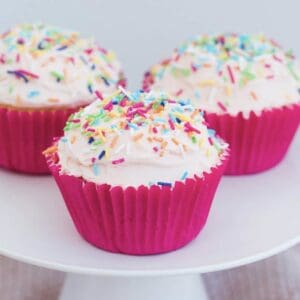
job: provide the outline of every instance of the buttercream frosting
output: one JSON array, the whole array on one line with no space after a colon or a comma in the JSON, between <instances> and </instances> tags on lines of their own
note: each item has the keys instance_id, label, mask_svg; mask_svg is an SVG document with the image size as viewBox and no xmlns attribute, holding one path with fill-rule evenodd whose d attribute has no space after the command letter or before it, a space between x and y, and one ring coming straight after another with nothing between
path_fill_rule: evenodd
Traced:
<instances>
[{"instance_id":1,"label":"buttercream frosting","mask_svg":"<svg viewBox=\"0 0 300 300\"><path fill-rule=\"evenodd\" d=\"M154 92L146 93L139 91L131 93L122 89L102 101L98 100L76 113L69 119L64 130L64 136L57 142L57 152L62 173L84 178L85 180L97 183L105 183L113 185L133 186L157 184L162 185L171 185L177 181L183 180L188 177L202 176L204 172L210 172L212 168L220 164L227 148L226 144L216 136L214 131L207 128L200 110L192 106L189 102L184 100L178 101L171 100L167 94Z\"/></svg>"},{"instance_id":2,"label":"buttercream frosting","mask_svg":"<svg viewBox=\"0 0 300 300\"><path fill-rule=\"evenodd\" d=\"M51 26L36 24L22 24L11 29L0 36L0 104L18 107L40 108L47 107L75 107L87 104L116 90L118 84L124 84L120 63L116 59L115 54L98 46L93 39L83 38L76 32L64 30Z\"/></svg>"},{"instance_id":3,"label":"buttercream frosting","mask_svg":"<svg viewBox=\"0 0 300 300\"><path fill-rule=\"evenodd\" d=\"M290 51L286 52L277 43L261 34L250 35L226 34L224 35L204 35L198 36L185 43L174 51L171 57L158 64L154 65L145 75L144 84L144 89L162 90L167 92L173 97L191 99L194 104L209 112L221 114L227 113L231 115L237 115L240 111L247 117L252 110L258 115L262 110L300 103L300 73L299 63Z\"/></svg>"}]
</instances>

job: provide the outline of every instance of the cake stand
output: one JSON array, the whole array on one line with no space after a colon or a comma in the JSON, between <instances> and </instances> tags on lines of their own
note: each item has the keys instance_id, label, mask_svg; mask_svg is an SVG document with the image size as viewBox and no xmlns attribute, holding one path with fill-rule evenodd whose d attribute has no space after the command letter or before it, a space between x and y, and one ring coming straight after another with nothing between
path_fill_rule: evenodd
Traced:
<instances>
[{"instance_id":1,"label":"cake stand","mask_svg":"<svg viewBox=\"0 0 300 300\"><path fill-rule=\"evenodd\" d=\"M100 300L114 300L118 299L139 300L161 299L166 300L192 300L207 299L200 275L207 272L222 270L239 266L263 259L280 252L300 242L300 134L298 134L284 161L273 169L257 175L238 177L224 177L221 182L206 226L197 239L182 249L168 254L140 257L109 253L95 248L83 240L76 232L52 177L35 177L20 175L0 170L0 253L18 260L36 265L67 272L68 274L60 299L65 300Z\"/></svg>"}]
</instances>

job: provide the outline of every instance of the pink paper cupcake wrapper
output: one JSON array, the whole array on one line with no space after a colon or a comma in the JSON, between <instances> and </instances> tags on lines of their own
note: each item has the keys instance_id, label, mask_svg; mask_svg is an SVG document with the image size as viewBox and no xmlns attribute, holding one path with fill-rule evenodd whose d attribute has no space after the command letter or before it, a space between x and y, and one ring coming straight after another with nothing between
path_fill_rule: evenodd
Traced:
<instances>
[{"instance_id":1,"label":"pink paper cupcake wrapper","mask_svg":"<svg viewBox=\"0 0 300 300\"><path fill-rule=\"evenodd\" d=\"M41 153L52 144L54 137L62 135L65 123L70 114L76 111L76 109L54 110L26 111L4 108L0 108L0 166L15 171L36 174L49 174L49 170L45 158Z\"/></svg>"},{"instance_id":2,"label":"pink paper cupcake wrapper","mask_svg":"<svg viewBox=\"0 0 300 300\"><path fill-rule=\"evenodd\" d=\"M229 175L236 175L256 173L269 169L278 164L284 157L299 126L300 118L300 104L288 106L280 108L276 108L269 110L264 110L258 117L253 111L247 120L240 112L237 116L230 116L229 114L219 115L212 113L206 113L206 120L211 128L215 129L219 136L229 143L230 147L230 156L225 173Z\"/></svg>"},{"instance_id":3,"label":"pink paper cupcake wrapper","mask_svg":"<svg viewBox=\"0 0 300 300\"><path fill-rule=\"evenodd\" d=\"M212 169L211 173L205 173L202 178L196 177L192 179L187 179L183 182L178 182L172 187L154 185L150 187L142 186L135 188L131 187L125 188L118 186L113 187L106 184L98 184L87 182L81 178L60 174L58 165L53 163L52 159L48 158L49 167L59 187L73 221L78 231L85 240L97 247L112 252L139 255L157 254L172 251L181 247L194 239L205 225L216 189L225 167L227 160L227 155L220 166Z\"/></svg>"}]
</instances>

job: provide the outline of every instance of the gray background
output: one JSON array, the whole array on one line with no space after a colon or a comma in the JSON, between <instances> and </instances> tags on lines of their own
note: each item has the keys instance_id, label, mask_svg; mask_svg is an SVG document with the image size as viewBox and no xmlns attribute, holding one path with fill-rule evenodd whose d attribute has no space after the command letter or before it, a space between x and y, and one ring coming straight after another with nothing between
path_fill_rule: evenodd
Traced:
<instances>
[{"instance_id":1,"label":"gray background","mask_svg":"<svg viewBox=\"0 0 300 300\"><path fill-rule=\"evenodd\" d=\"M39 21L79 31L86 35L93 35L101 46L115 51L122 62L129 81L130 88L139 88L143 72L151 65L168 56L173 48L192 36L199 33L210 33L226 31L250 32L263 32L273 37L288 48L292 48L297 56L300 52L299 32L300 24L300 0L256 0L238 1L228 0L224 1L210 0L203 1L199 0L190 1L186 0L129 0L125 1L107 0L47 0L0 0L0 30L3 31L17 23L24 22L34 22Z\"/></svg>"}]
</instances>

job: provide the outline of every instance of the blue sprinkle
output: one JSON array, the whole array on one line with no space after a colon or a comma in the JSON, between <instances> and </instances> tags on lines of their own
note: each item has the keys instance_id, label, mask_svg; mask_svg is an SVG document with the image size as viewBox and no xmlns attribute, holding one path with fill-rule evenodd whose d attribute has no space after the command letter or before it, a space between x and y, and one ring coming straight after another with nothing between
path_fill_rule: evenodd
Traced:
<instances>
[{"instance_id":1,"label":"blue sprinkle","mask_svg":"<svg viewBox=\"0 0 300 300\"><path fill-rule=\"evenodd\" d=\"M96 65L94 63L91 67L92 70L95 70L96 69Z\"/></svg>"},{"instance_id":2,"label":"blue sprinkle","mask_svg":"<svg viewBox=\"0 0 300 300\"><path fill-rule=\"evenodd\" d=\"M90 85L89 83L88 88L89 91L92 95L93 93L93 91L91 83Z\"/></svg>"},{"instance_id":3,"label":"blue sprinkle","mask_svg":"<svg viewBox=\"0 0 300 300\"><path fill-rule=\"evenodd\" d=\"M196 98L201 98L201 95L199 90L196 90L194 94Z\"/></svg>"},{"instance_id":4,"label":"blue sprinkle","mask_svg":"<svg viewBox=\"0 0 300 300\"><path fill-rule=\"evenodd\" d=\"M31 98L39 95L41 93L37 91L30 91L27 96L29 97L27 98Z\"/></svg>"},{"instance_id":5,"label":"blue sprinkle","mask_svg":"<svg viewBox=\"0 0 300 300\"><path fill-rule=\"evenodd\" d=\"M110 86L110 84L106 78L102 76L101 77L101 78L104 82L106 86Z\"/></svg>"},{"instance_id":6,"label":"blue sprinkle","mask_svg":"<svg viewBox=\"0 0 300 300\"><path fill-rule=\"evenodd\" d=\"M179 125L181 122L181 120L180 119L176 117L176 121Z\"/></svg>"},{"instance_id":7,"label":"blue sprinkle","mask_svg":"<svg viewBox=\"0 0 300 300\"><path fill-rule=\"evenodd\" d=\"M173 185L171 183L165 182L157 182L157 184L163 186L167 186L171 187Z\"/></svg>"},{"instance_id":8,"label":"blue sprinkle","mask_svg":"<svg viewBox=\"0 0 300 300\"><path fill-rule=\"evenodd\" d=\"M62 137L60 140L62 141L60 142L67 143L68 139L66 137Z\"/></svg>"},{"instance_id":9,"label":"blue sprinkle","mask_svg":"<svg viewBox=\"0 0 300 300\"><path fill-rule=\"evenodd\" d=\"M134 129L137 130L138 128L138 126L136 124L132 123L128 123L128 125L129 127Z\"/></svg>"},{"instance_id":10,"label":"blue sprinkle","mask_svg":"<svg viewBox=\"0 0 300 300\"><path fill-rule=\"evenodd\" d=\"M186 170L181 177L181 180L185 180L187 178L188 174L188 173Z\"/></svg>"},{"instance_id":11,"label":"blue sprinkle","mask_svg":"<svg viewBox=\"0 0 300 300\"><path fill-rule=\"evenodd\" d=\"M90 144L94 142L94 138L92 137L90 137L88 141L88 144Z\"/></svg>"},{"instance_id":12,"label":"blue sprinkle","mask_svg":"<svg viewBox=\"0 0 300 300\"><path fill-rule=\"evenodd\" d=\"M92 167L93 169L93 173L97 176L98 176L100 172L99 171L99 166L96 164L95 163Z\"/></svg>"},{"instance_id":13,"label":"blue sprinkle","mask_svg":"<svg viewBox=\"0 0 300 300\"><path fill-rule=\"evenodd\" d=\"M210 137L214 137L215 135L215 130L211 129L207 129L208 131L209 138Z\"/></svg>"},{"instance_id":14,"label":"blue sprinkle","mask_svg":"<svg viewBox=\"0 0 300 300\"><path fill-rule=\"evenodd\" d=\"M104 150L99 154L98 159L100 160L104 157L105 153L105 150Z\"/></svg>"},{"instance_id":15,"label":"blue sprinkle","mask_svg":"<svg viewBox=\"0 0 300 300\"><path fill-rule=\"evenodd\" d=\"M69 47L65 45L66 46L62 46L59 48L55 50L60 51L67 49L65 48L67 48Z\"/></svg>"},{"instance_id":16,"label":"blue sprinkle","mask_svg":"<svg viewBox=\"0 0 300 300\"><path fill-rule=\"evenodd\" d=\"M88 64L87 60L82 56L79 57L81 61L85 64Z\"/></svg>"}]
</instances>

